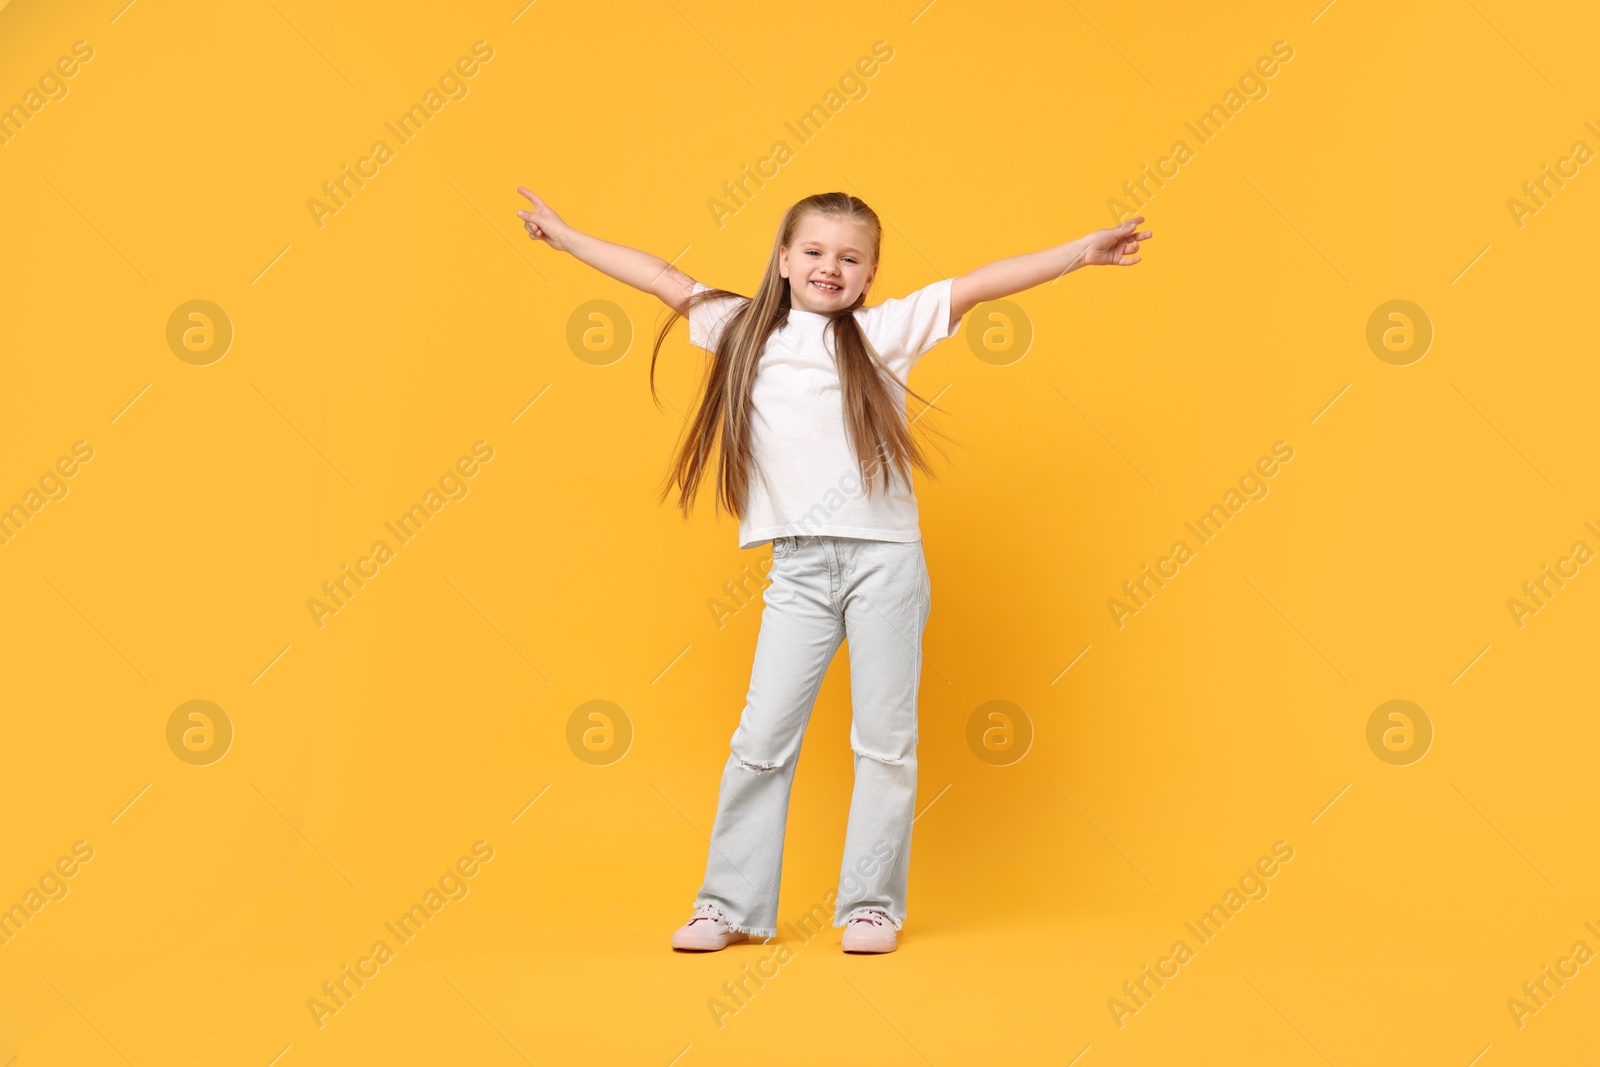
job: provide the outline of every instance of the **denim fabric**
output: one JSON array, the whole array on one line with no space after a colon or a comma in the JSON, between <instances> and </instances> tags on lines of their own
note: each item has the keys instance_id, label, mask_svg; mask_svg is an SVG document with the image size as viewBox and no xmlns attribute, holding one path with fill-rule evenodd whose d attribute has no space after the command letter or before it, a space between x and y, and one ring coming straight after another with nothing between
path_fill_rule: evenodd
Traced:
<instances>
[{"instance_id":1,"label":"denim fabric","mask_svg":"<svg viewBox=\"0 0 1600 1067\"><path fill-rule=\"evenodd\" d=\"M897 542L825 536L789 536L776 538L748 695L722 776L704 883L695 904L716 903L737 930L767 938L776 934L782 856L790 792L803 737L822 680L842 641L848 640L853 721L854 783L833 925L843 925L853 912L869 907L885 908L897 929L904 920L917 771L917 700L922 663L921 638L930 613L930 584L921 541Z\"/></svg>"}]
</instances>

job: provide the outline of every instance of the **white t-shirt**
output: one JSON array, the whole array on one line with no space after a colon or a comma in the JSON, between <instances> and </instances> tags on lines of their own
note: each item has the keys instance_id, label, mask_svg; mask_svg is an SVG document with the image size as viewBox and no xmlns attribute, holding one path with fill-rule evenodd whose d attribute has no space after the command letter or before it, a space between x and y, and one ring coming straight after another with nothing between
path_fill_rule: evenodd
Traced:
<instances>
[{"instance_id":1,"label":"white t-shirt","mask_svg":"<svg viewBox=\"0 0 1600 1067\"><path fill-rule=\"evenodd\" d=\"M739 548L751 548L781 536L822 535L901 542L920 541L919 515L913 489L889 466L890 486L886 491L879 472L872 495L868 497L844 422L841 382L832 352L828 315L791 308L786 321L768 339L753 387L753 472L739 532ZM949 323L952 279L943 279L910 294L853 312L869 343L901 382L925 353L959 329ZM690 343L713 351L729 315L741 305L742 298L711 301L690 310ZM906 394L896 383L889 384L903 414ZM693 293L711 288L696 281Z\"/></svg>"}]
</instances>

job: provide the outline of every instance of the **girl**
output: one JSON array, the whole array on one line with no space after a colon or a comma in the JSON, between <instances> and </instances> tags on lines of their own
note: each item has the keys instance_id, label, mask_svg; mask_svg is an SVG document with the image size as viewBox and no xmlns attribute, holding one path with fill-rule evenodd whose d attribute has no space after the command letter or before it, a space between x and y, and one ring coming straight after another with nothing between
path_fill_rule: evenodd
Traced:
<instances>
[{"instance_id":1,"label":"girl","mask_svg":"<svg viewBox=\"0 0 1600 1067\"><path fill-rule=\"evenodd\" d=\"M705 385L662 494L676 485L686 518L718 442L716 503L738 516L741 549L772 543L772 562L747 700L724 768L705 875L691 918L671 938L674 949L707 951L775 932L789 793L806 724L823 677L842 640L849 640L855 779L833 921L846 952L893 952L904 919L916 786L917 696L930 591L910 467L932 473L906 421L907 374L928 349L954 335L963 316L978 304L1020 292L1088 264L1136 265L1143 216L1039 252L1002 259L871 307L863 306L879 266L881 222L864 202L843 192L811 195L785 211L754 298L702 285L658 257L578 232L524 187L532 208L518 212L529 235L661 300L674 311L654 343L651 372L667 333L680 316L688 316L691 343L713 354Z\"/></svg>"}]
</instances>

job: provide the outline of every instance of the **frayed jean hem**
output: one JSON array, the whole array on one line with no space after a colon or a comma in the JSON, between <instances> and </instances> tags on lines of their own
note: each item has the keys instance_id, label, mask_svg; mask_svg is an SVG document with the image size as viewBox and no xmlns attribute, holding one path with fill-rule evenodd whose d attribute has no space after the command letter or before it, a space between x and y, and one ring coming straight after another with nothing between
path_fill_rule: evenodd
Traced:
<instances>
[{"instance_id":1,"label":"frayed jean hem","mask_svg":"<svg viewBox=\"0 0 1600 1067\"><path fill-rule=\"evenodd\" d=\"M743 933L753 937L758 937L769 941L778 935L776 929L762 929L737 925L730 923L730 927L733 931Z\"/></svg>"}]
</instances>

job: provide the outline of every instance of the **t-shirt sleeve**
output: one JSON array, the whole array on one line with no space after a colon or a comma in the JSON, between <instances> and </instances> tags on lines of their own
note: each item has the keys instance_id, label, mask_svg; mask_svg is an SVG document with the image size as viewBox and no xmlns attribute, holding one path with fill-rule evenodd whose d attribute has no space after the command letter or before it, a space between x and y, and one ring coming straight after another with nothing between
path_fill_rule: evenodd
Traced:
<instances>
[{"instance_id":1,"label":"t-shirt sleeve","mask_svg":"<svg viewBox=\"0 0 1600 1067\"><path fill-rule=\"evenodd\" d=\"M949 322L954 278L947 278L930 284L902 298L891 299L863 311L862 327L874 350L902 377L930 350L941 341L954 336L960 327L960 319L953 325Z\"/></svg>"},{"instance_id":2,"label":"t-shirt sleeve","mask_svg":"<svg viewBox=\"0 0 1600 1067\"><path fill-rule=\"evenodd\" d=\"M693 345L714 351L729 317L743 304L742 298L727 298L718 300L707 301L691 308L689 312L689 340ZM696 280L691 291L691 295L713 288Z\"/></svg>"}]
</instances>

